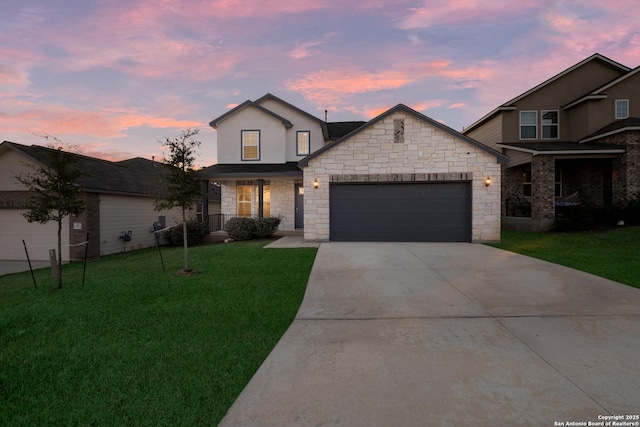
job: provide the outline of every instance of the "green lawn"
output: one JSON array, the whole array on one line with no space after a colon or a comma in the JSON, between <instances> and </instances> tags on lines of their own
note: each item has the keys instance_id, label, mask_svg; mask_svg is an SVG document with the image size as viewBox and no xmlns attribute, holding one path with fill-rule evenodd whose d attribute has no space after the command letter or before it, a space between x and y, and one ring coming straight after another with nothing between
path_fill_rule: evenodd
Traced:
<instances>
[{"instance_id":1,"label":"green lawn","mask_svg":"<svg viewBox=\"0 0 640 427\"><path fill-rule=\"evenodd\" d=\"M176 278L171 274L182 267L182 249L163 249L167 272L162 271L157 249L145 250L107 257L88 264L86 284L82 287L82 263L73 263L64 267L65 289L52 292L55 284L47 268L37 271L38 289L34 289L29 272L0 277L0 425L22 426L47 425L122 425L141 426L216 425L223 416L292 321L304 294L316 249L262 249L264 241L190 248L190 265L203 271L199 276Z\"/></svg>"},{"instance_id":2,"label":"green lawn","mask_svg":"<svg viewBox=\"0 0 640 427\"><path fill-rule=\"evenodd\" d=\"M626 227L612 230L575 233L546 233L502 232L502 242L492 246L571 267L636 287L640 288L640 227Z\"/></svg>"}]
</instances>

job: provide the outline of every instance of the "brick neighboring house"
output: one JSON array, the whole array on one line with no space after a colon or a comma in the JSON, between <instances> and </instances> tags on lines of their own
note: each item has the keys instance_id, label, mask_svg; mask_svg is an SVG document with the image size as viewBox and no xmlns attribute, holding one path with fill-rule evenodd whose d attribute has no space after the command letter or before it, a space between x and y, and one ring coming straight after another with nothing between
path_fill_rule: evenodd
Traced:
<instances>
[{"instance_id":1,"label":"brick neighboring house","mask_svg":"<svg viewBox=\"0 0 640 427\"><path fill-rule=\"evenodd\" d=\"M502 169L502 223L505 228L528 230L546 230L550 228L558 211L564 206L579 203L605 207L630 199L640 193L640 68L631 69L599 54L594 54L497 108L464 130L464 134L503 152L511 159Z\"/></svg>"},{"instance_id":2,"label":"brick neighboring house","mask_svg":"<svg viewBox=\"0 0 640 427\"><path fill-rule=\"evenodd\" d=\"M509 160L501 153L459 133L405 106L400 104L368 122L351 122L352 126L326 123L270 94L257 101L247 101L211 122L211 126L218 130L218 158L222 163L207 168L208 177L222 184L222 214L241 215L284 215L284 229L304 228L305 241L496 241L500 239L500 164ZM332 141L328 136L332 127L341 129L342 136ZM311 143L299 150L301 131Z\"/></svg>"}]
</instances>

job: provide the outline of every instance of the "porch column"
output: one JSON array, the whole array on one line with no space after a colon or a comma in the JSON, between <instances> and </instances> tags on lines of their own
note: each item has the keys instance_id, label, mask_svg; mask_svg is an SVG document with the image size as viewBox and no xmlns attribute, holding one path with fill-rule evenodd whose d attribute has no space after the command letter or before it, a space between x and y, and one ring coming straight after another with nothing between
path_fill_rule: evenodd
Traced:
<instances>
[{"instance_id":1,"label":"porch column","mask_svg":"<svg viewBox=\"0 0 640 427\"><path fill-rule=\"evenodd\" d=\"M209 187L210 183L209 180L203 180L202 183L202 221L205 225L207 233L211 232L210 231L209 222L209 217L208 206L209 202L208 198L209 192Z\"/></svg>"},{"instance_id":2,"label":"porch column","mask_svg":"<svg viewBox=\"0 0 640 427\"><path fill-rule=\"evenodd\" d=\"M258 179L258 216L259 218L263 218L264 212L264 207L263 200L264 196L263 194L264 184L264 180L262 179Z\"/></svg>"},{"instance_id":3,"label":"porch column","mask_svg":"<svg viewBox=\"0 0 640 427\"><path fill-rule=\"evenodd\" d=\"M531 206L531 216L534 230L547 230L552 226L555 215L555 157L546 155L538 155L532 157L531 170L532 187Z\"/></svg>"}]
</instances>

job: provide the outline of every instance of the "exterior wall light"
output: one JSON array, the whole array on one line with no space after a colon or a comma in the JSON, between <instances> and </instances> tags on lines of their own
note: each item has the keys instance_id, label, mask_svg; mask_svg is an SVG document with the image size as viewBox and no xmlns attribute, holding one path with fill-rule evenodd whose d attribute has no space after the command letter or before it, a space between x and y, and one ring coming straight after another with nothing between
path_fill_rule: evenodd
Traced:
<instances>
[{"instance_id":1,"label":"exterior wall light","mask_svg":"<svg viewBox=\"0 0 640 427\"><path fill-rule=\"evenodd\" d=\"M485 187L489 187L491 184L491 179L492 178L489 177L485 178L484 183Z\"/></svg>"},{"instance_id":2,"label":"exterior wall light","mask_svg":"<svg viewBox=\"0 0 640 427\"><path fill-rule=\"evenodd\" d=\"M317 180L318 179L314 179L313 184L314 189L318 189L319 188L319 184Z\"/></svg>"}]
</instances>

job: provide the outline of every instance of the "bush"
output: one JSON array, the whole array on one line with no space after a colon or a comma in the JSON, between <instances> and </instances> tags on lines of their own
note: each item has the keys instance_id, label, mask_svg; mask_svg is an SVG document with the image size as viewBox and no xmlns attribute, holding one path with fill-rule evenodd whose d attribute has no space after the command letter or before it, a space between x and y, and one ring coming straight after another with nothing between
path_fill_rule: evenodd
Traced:
<instances>
[{"instance_id":1,"label":"bush","mask_svg":"<svg viewBox=\"0 0 640 427\"><path fill-rule=\"evenodd\" d=\"M251 218L239 217L230 219L227 221L224 227L230 238L234 240L248 240L258 238L267 238L272 236L278 228L281 221L281 219L277 217L261 218Z\"/></svg>"},{"instance_id":2,"label":"bush","mask_svg":"<svg viewBox=\"0 0 640 427\"><path fill-rule=\"evenodd\" d=\"M207 233L206 225L207 224L195 221L187 221L187 237L189 246L195 246L201 243ZM179 246L183 246L183 228L181 223L163 233L164 238L172 245Z\"/></svg>"},{"instance_id":3,"label":"bush","mask_svg":"<svg viewBox=\"0 0 640 427\"><path fill-rule=\"evenodd\" d=\"M556 208L556 216L553 229L557 231L582 231L592 229L599 227L607 227L614 226L620 221L624 221L624 225L636 225L640 224L640 194L637 194L629 199L610 207L600 207L580 205L574 207Z\"/></svg>"}]
</instances>

